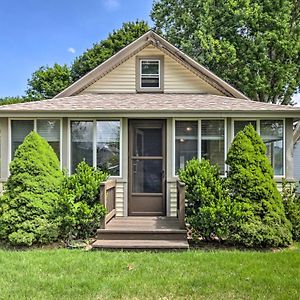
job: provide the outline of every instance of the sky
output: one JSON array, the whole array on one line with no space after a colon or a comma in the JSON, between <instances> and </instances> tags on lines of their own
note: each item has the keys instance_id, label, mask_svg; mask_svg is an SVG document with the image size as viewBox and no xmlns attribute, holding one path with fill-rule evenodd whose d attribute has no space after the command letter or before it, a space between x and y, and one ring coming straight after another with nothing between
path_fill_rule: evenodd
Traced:
<instances>
[{"instance_id":1,"label":"sky","mask_svg":"<svg viewBox=\"0 0 300 300\"><path fill-rule=\"evenodd\" d=\"M0 0L0 97L23 95L27 85L27 81L33 72L42 66L51 66L55 63L70 65L76 57L82 54L87 48L91 48L94 43L106 38L110 32L121 27L123 22L139 20L147 20L151 27L152 23L149 14L151 10L153 0L37 0Z\"/></svg>"},{"instance_id":2,"label":"sky","mask_svg":"<svg viewBox=\"0 0 300 300\"><path fill-rule=\"evenodd\" d=\"M152 26L151 20L149 16L153 0L41 0L0 0L0 97L24 95L27 85L27 80L31 77L32 73L42 66L51 66L55 63L71 65L74 59L95 43L106 38L110 32L121 27L124 22L139 20L145 20ZM295 98L300 106L300 93Z\"/></svg>"}]
</instances>

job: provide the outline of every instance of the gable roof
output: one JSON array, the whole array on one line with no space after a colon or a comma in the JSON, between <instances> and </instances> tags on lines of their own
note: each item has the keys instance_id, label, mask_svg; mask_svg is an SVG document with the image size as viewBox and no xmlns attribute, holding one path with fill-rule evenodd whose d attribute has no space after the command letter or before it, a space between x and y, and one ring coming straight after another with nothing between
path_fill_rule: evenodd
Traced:
<instances>
[{"instance_id":1,"label":"gable roof","mask_svg":"<svg viewBox=\"0 0 300 300\"><path fill-rule=\"evenodd\" d=\"M149 31L121 50L88 73L57 95L55 98L67 97L77 95L86 88L131 57L136 54L144 48L151 44L181 63L194 72L201 78L219 90L226 96L243 99L248 99L246 96L214 74L178 49L152 30Z\"/></svg>"},{"instance_id":2,"label":"gable roof","mask_svg":"<svg viewBox=\"0 0 300 300\"><path fill-rule=\"evenodd\" d=\"M296 107L265 103L243 99L238 99L231 97L213 95L197 94L159 94L136 93L132 94L85 94L74 96L22 103L6 105L0 106L0 116L33 113L69 114L90 113L129 114L154 113L162 116L179 114L202 113L216 113L220 116L231 115L238 113L257 115L262 114L272 114L272 116L282 117L286 116L300 119L300 108Z\"/></svg>"}]
</instances>

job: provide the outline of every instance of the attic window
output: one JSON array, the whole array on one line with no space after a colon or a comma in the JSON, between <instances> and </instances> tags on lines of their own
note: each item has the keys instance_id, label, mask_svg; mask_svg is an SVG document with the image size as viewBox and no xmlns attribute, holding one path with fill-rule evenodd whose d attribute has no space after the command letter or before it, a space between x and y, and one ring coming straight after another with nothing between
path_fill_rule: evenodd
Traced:
<instances>
[{"instance_id":1,"label":"attic window","mask_svg":"<svg viewBox=\"0 0 300 300\"><path fill-rule=\"evenodd\" d=\"M137 90L141 92L157 92L162 91L162 74L163 62L162 58L158 57L148 57L146 58L142 57L144 58L139 58L137 66Z\"/></svg>"},{"instance_id":2,"label":"attic window","mask_svg":"<svg viewBox=\"0 0 300 300\"><path fill-rule=\"evenodd\" d=\"M158 60L141 60L141 88L160 88L160 61Z\"/></svg>"}]
</instances>

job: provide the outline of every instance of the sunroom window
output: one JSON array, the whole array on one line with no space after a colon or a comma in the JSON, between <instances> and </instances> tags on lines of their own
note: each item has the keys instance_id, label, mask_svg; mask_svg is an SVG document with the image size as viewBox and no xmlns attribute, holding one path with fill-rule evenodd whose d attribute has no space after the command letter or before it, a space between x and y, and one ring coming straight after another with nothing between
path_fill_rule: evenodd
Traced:
<instances>
[{"instance_id":1,"label":"sunroom window","mask_svg":"<svg viewBox=\"0 0 300 300\"><path fill-rule=\"evenodd\" d=\"M22 144L26 136L32 131L36 130L50 145L53 149L59 159L60 159L60 119L29 119L27 120L11 120L11 158L13 159L16 150L19 145Z\"/></svg>"},{"instance_id":2,"label":"sunroom window","mask_svg":"<svg viewBox=\"0 0 300 300\"><path fill-rule=\"evenodd\" d=\"M234 120L234 134L236 135L239 131L243 130L245 126L251 123L258 132L259 133L267 148L267 155L269 159L274 170L274 174L277 176L284 176L284 149L283 145L284 133L284 126L282 120L250 120L252 121L244 120Z\"/></svg>"},{"instance_id":3,"label":"sunroom window","mask_svg":"<svg viewBox=\"0 0 300 300\"><path fill-rule=\"evenodd\" d=\"M219 165L221 174L224 174L225 170L224 171L225 165L225 155L224 151L225 143L224 144L225 131L224 120L201 120L201 157L209 160L212 164Z\"/></svg>"},{"instance_id":4,"label":"sunroom window","mask_svg":"<svg viewBox=\"0 0 300 300\"><path fill-rule=\"evenodd\" d=\"M71 174L75 171L77 165L84 160L91 166L107 171L111 175L116 176L120 176L120 121L106 120L90 120L85 121L71 121Z\"/></svg>"}]
</instances>

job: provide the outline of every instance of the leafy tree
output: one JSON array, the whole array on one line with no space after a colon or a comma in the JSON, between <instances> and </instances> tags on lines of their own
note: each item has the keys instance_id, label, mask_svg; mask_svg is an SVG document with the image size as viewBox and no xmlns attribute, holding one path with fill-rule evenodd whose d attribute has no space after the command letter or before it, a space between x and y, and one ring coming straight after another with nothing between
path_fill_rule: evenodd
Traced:
<instances>
[{"instance_id":1,"label":"leafy tree","mask_svg":"<svg viewBox=\"0 0 300 300\"><path fill-rule=\"evenodd\" d=\"M89 166L86 162L82 161L77 167L74 174L64 179L61 190L62 199L62 203L59 208L58 213L61 217L61 231L64 238L69 239L87 238L93 236L100 224L100 220L105 216L106 211L102 204L100 204L99 196L100 190L100 183L104 181L108 178L108 174Z\"/></svg>"},{"instance_id":2,"label":"leafy tree","mask_svg":"<svg viewBox=\"0 0 300 300\"><path fill-rule=\"evenodd\" d=\"M43 66L33 73L31 79L28 80L28 88L26 92L27 98L34 100L38 100L52 98L72 83L70 73L70 68L66 65L60 65L56 63L53 67L46 66L48 67Z\"/></svg>"},{"instance_id":3,"label":"leafy tree","mask_svg":"<svg viewBox=\"0 0 300 300\"><path fill-rule=\"evenodd\" d=\"M73 81L77 80L96 67L113 55L136 39L149 30L149 27L145 21L138 21L132 22L124 23L120 29L116 30L109 34L108 38L99 42L94 44L92 48L88 50L80 56L76 58L72 65L71 70L71 76Z\"/></svg>"},{"instance_id":4,"label":"leafy tree","mask_svg":"<svg viewBox=\"0 0 300 300\"><path fill-rule=\"evenodd\" d=\"M56 217L56 210L59 203L59 187L63 179L63 175L60 169L60 164L56 155L51 146L40 136L36 132L31 132L17 149L13 160L10 165L10 175L6 184L4 194L0 200L0 238L14 245L25 245L29 246L35 243L45 244L57 239L59 235L59 223Z\"/></svg>"},{"instance_id":5,"label":"leafy tree","mask_svg":"<svg viewBox=\"0 0 300 300\"><path fill-rule=\"evenodd\" d=\"M295 0L252 0L230 1L197 0L193 1L183 0L156 0L153 5L151 16L158 30L162 31L168 40L187 53L251 98L258 101L287 104L291 103L291 98L300 85L300 2Z\"/></svg>"},{"instance_id":6,"label":"leafy tree","mask_svg":"<svg viewBox=\"0 0 300 300\"><path fill-rule=\"evenodd\" d=\"M291 242L291 224L286 218L281 195L278 190L275 182L273 178L274 172L266 155L266 147L261 138L255 130L252 125L247 125L245 129L237 134L229 150L226 163L229 165L230 169L227 181L227 186L230 193L234 208L234 214L235 222L231 229L230 240L248 246L264 247L279 246L288 246Z\"/></svg>"},{"instance_id":7,"label":"leafy tree","mask_svg":"<svg viewBox=\"0 0 300 300\"><path fill-rule=\"evenodd\" d=\"M15 96L17 97L6 97L0 98L0 105L5 105L19 103L30 101L27 97L21 96L23 97L19 96Z\"/></svg>"},{"instance_id":8,"label":"leafy tree","mask_svg":"<svg viewBox=\"0 0 300 300\"><path fill-rule=\"evenodd\" d=\"M194 159L187 162L186 166L182 169L179 170L179 178L186 186L186 199L187 203L186 212L186 220L191 226L195 233L208 241L217 236L220 239L227 239L229 232L229 226L232 213L230 199L228 195L223 187L223 183L220 177L219 170L217 166L210 165L209 161L204 159L200 160Z\"/></svg>"}]
</instances>

